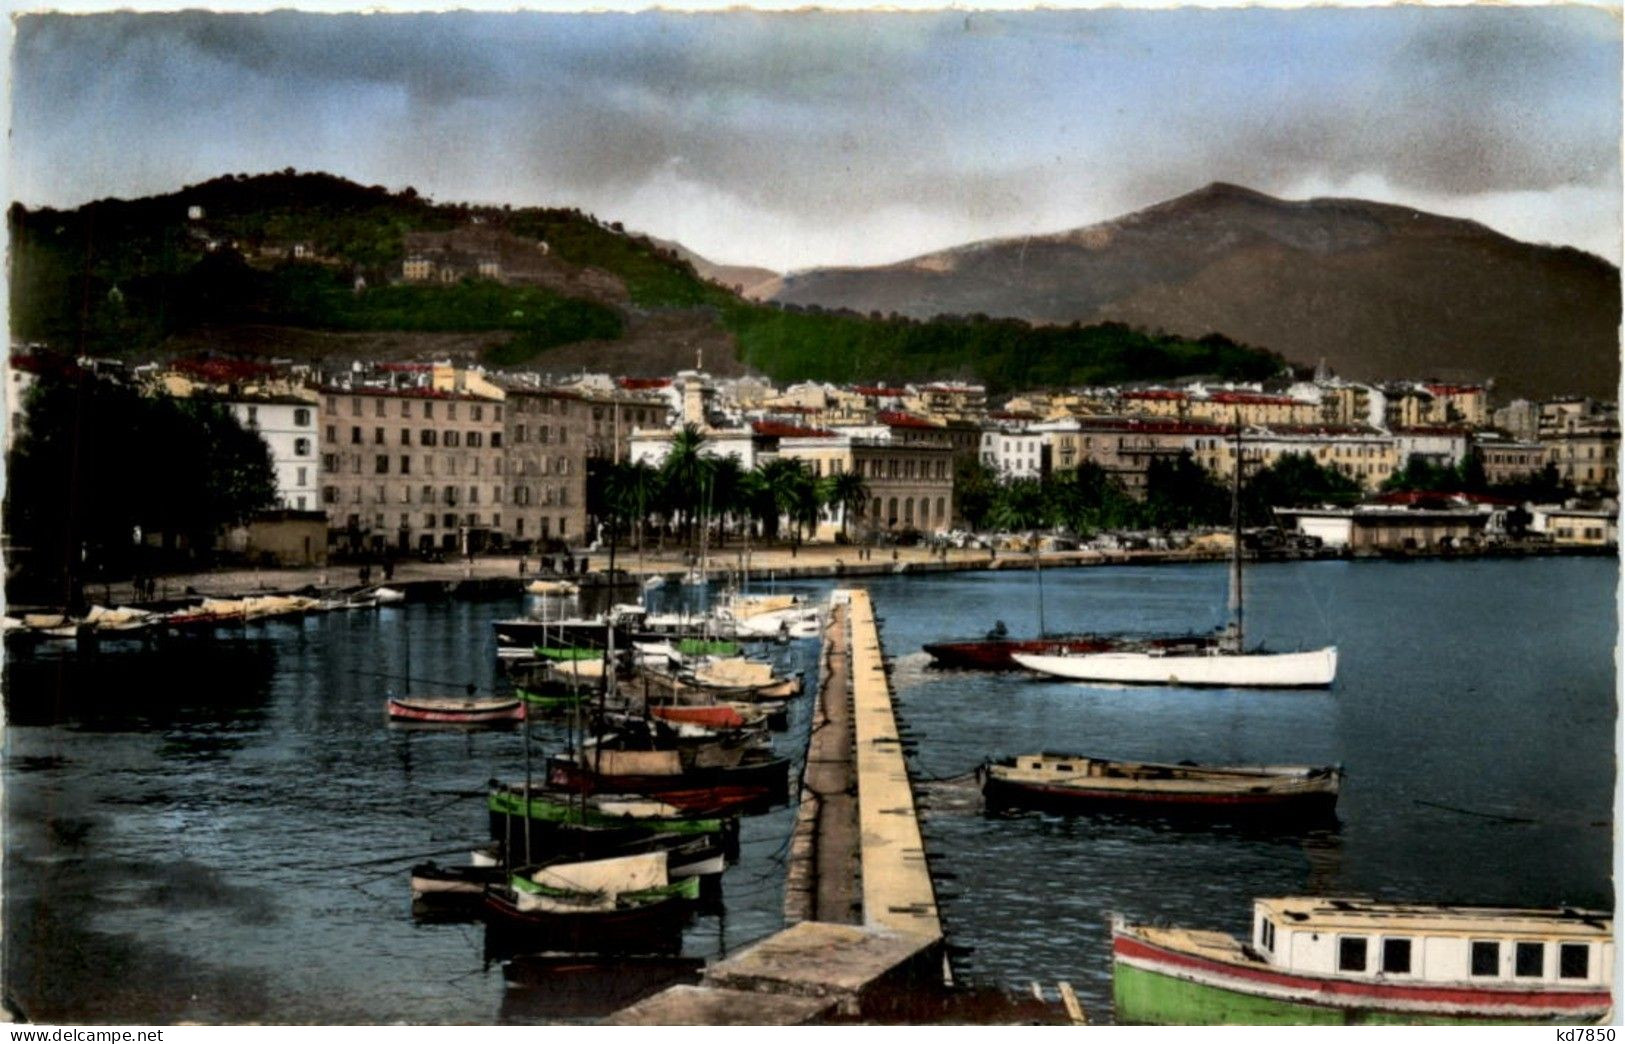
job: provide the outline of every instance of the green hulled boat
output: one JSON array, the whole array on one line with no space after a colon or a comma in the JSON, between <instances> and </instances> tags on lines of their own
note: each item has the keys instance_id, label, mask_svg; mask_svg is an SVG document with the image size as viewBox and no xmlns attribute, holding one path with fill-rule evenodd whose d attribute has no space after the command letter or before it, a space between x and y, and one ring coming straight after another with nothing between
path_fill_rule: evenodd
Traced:
<instances>
[{"instance_id":1,"label":"green hulled boat","mask_svg":"<svg viewBox=\"0 0 1625 1044\"><path fill-rule=\"evenodd\" d=\"M679 653L689 656L700 656L704 655L729 657L741 655L742 647L738 642L723 640L711 640L695 638L681 638L675 642L675 647Z\"/></svg>"}]
</instances>

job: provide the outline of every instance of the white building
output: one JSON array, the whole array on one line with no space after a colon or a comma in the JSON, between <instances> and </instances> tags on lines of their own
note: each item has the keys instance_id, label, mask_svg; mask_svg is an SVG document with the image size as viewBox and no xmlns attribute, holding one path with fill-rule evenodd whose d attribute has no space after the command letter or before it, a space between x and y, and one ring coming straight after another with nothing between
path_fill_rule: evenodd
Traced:
<instances>
[{"instance_id":1,"label":"white building","mask_svg":"<svg viewBox=\"0 0 1625 1044\"><path fill-rule=\"evenodd\" d=\"M1002 479L1041 478L1048 469L1048 457L1046 451L1047 433L1014 426L987 429L983 430L980 455L983 463L998 472Z\"/></svg>"},{"instance_id":2,"label":"white building","mask_svg":"<svg viewBox=\"0 0 1625 1044\"><path fill-rule=\"evenodd\" d=\"M275 474L278 505L284 508L303 511L322 510L319 474L318 425L318 403L291 396L264 396L221 401L247 429L257 432L269 448Z\"/></svg>"},{"instance_id":3,"label":"white building","mask_svg":"<svg viewBox=\"0 0 1625 1044\"><path fill-rule=\"evenodd\" d=\"M1458 467L1465 458L1471 439L1471 432L1464 428L1436 427L1395 427L1391 429L1400 467L1406 467L1412 456L1420 456L1434 466Z\"/></svg>"}]
</instances>

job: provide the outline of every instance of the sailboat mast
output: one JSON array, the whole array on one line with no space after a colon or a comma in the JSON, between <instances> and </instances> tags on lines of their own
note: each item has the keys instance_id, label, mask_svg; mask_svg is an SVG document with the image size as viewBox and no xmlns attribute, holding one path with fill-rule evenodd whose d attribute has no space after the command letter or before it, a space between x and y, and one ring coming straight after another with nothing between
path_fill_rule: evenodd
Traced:
<instances>
[{"instance_id":1,"label":"sailboat mast","mask_svg":"<svg viewBox=\"0 0 1625 1044\"><path fill-rule=\"evenodd\" d=\"M1235 419L1235 458L1232 488L1232 554L1229 581L1228 609L1231 619L1231 633L1229 638L1236 653L1244 650L1244 615L1242 561L1241 489L1244 460L1241 433L1241 422L1238 410Z\"/></svg>"}]
</instances>

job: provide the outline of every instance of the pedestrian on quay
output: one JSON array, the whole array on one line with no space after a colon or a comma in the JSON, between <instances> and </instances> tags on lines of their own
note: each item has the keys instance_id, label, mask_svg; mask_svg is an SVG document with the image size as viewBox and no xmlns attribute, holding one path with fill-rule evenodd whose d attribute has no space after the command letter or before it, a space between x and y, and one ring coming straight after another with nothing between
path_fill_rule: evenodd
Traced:
<instances>
[{"instance_id":1,"label":"pedestrian on quay","mask_svg":"<svg viewBox=\"0 0 1625 1044\"><path fill-rule=\"evenodd\" d=\"M518 563L518 574L522 579L526 573L527 563L526 557L522 554L519 558Z\"/></svg>"}]
</instances>

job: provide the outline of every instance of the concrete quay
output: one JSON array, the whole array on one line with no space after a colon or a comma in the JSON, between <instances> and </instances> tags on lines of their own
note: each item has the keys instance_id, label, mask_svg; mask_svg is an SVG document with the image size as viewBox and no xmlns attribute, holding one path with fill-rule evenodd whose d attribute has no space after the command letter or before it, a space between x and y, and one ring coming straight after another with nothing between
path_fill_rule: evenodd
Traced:
<instances>
[{"instance_id":1,"label":"concrete quay","mask_svg":"<svg viewBox=\"0 0 1625 1044\"><path fill-rule=\"evenodd\" d=\"M946 979L942 929L892 700L873 608L867 590L842 589L833 592L797 822L791 844L785 902L787 928L711 965L698 985L671 988L628 1007L605 1021L613 1025L786 1025L836 1021L896 1021L922 1008L921 995L942 992Z\"/></svg>"}]
</instances>

